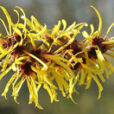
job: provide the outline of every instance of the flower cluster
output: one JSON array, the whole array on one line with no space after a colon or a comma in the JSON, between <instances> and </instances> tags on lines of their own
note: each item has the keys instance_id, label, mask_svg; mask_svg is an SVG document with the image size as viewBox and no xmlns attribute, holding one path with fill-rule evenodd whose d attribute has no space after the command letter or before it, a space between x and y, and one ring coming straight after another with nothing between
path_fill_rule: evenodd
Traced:
<instances>
[{"instance_id":1,"label":"flower cluster","mask_svg":"<svg viewBox=\"0 0 114 114\"><path fill-rule=\"evenodd\" d=\"M5 98L10 86L12 86L12 95L16 103L20 103L17 100L18 94L24 82L26 81L28 86L29 94L29 104L33 103L40 109L44 109L40 106L39 101L38 93L41 88L44 88L48 93L52 102L55 101L59 101L57 97L58 93L58 89L62 94L63 96L69 98L74 102L75 102L72 97L72 94L76 92L77 94L76 86L86 85L85 86L87 90L90 86L93 79L98 87L98 100L101 96L103 88L101 83L105 81L114 70L113 66L108 60L105 55L109 55L110 57L114 57L113 53L114 41L114 37L108 38L107 39L107 35L111 29L114 23L108 28L106 34L103 38L101 37L102 23L102 19L98 11L95 7L91 6L97 15L99 20L99 24L98 29L94 32L94 27L92 23L90 26L91 33L87 33L83 28L88 26L87 22L83 22L78 24L75 22L71 25L67 27L67 22L63 19L64 20L59 20L57 25L55 25L53 29L48 29L46 25L41 25L33 15L29 20L26 16L22 8L17 6L14 11L17 15L18 19L16 23L13 22L8 12L4 7L0 6L0 8L4 13L6 17L9 26L7 27L4 21L1 18L0 20L3 24L4 28L6 29L7 35L3 36L1 33L0 44L0 68L1 66L0 81L11 69L14 73L10 78L6 85L6 86L2 94ZM85 39L78 41L79 34ZM19 10L21 12L20 16Z\"/></svg>"}]
</instances>

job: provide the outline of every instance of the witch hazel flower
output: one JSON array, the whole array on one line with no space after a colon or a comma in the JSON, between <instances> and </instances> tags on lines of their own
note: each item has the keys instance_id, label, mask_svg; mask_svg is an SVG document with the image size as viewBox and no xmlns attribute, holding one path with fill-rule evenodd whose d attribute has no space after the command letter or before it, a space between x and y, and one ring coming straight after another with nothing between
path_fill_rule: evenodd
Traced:
<instances>
[{"instance_id":1,"label":"witch hazel flower","mask_svg":"<svg viewBox=\"0 0 114 114\"><path fill-rule=\"evenodd\" d=\"M78 93L76 86L80 86L85 85L87 90L91 85L92 80L94 80L98 87L98 99L100 99L102 90L103 92L102 82L104 82L108 79L110 74L113 73L114 69L113 65L108 60L105 55L108 55L113 58L114 57L113 53L113 49L114 45L113 37L107 39L107 35L113 26L114 24L111 24L107 31L105 36L103 38L101 37L102 23L102 19L97 9L93 6L91 6L97 14L99 19L99 23L98 30L94 31L94 27L92 23L90 26L91 31L90 34L83 29L89 25L85 22L77 23L75 22L67 27L67 22L63 19L58 21L58 24L53 27L52 29L48 29L47 25L41 25L37 19L33 16L30 17L30 19L27 18L22 8L17 6L14 10L17 16L17 21L15 24L12 20L11 17L6 9L1 5L0 8L4 13L8 22L8 28L4 21L0 19L6 31L7 35L3 36L1 33L0 44L0 61L1 59L0 65L1 71L0 76L0 80L10 72L8 71L13 71L13 75L9 79L2 94L7 100L7 93L11 85L12 87L12 95L16 103L19 104L19 102L17 99L19 95L19 92L24 83L27 82L27 85L29 93L29 104L34 103L37 108L43 109L39 102L39 98L38 94L40 89L42 88L47 91L50 97L51 103L55 101L55 102L59 102L58 95L59 90L64 97L69 98L76 104L72 96L73 93ZM79 33L85 39L79 42L78 38ZM107 77L105 79L104 73Z\"/></svg>"}]
</instances>

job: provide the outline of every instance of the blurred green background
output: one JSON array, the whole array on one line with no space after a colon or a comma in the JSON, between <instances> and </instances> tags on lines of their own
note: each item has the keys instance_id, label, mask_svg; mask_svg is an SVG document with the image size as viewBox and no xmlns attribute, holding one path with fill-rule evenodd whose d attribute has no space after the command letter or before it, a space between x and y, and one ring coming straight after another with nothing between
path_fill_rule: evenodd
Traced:
<instances>
[{"instance_id":1,"label":"blurred green background","mask_svg":"<svg viewBox=\"0 0 114 114\"><path fill-rule=\"evenodd\" d=\"M28 94L29 94L25 83L22 88L20 92L20 97L17 99L20 101L20 105L14 103L13 98L11 95L11 89L8 94L8 98L7 102L3 97L0 97L0 114L52 114L114 114L114 77L110 75L110 78L103 84L104 90L102 94L101 100L97 100L98 91L96 86L93 81L91 88L87 90L84 89L84 87L78 88L80 92L80 95L78 95L74 96L74 97L78 103L79 104L73 104L71 100L64 98L60 95L59 96L60 102L55 103L55 102L51 104L50 101L48 94L43 90L40 91L39 100L40 98L40 103L44 108L44 110L40 110L34 107L34 105L28 105ZM69 25L76 21L77 23L82 22L88 22L89 24L94 23L96 30L98 26L98 19L94 11L88 6L93 5L99 10L99 11L103 19L103 24L102 37L104 36L107 29L112 22L114 22L114 0L0 0L0 5L5 6L8 10L14 20L15 20L15 15L13 11L16 5L17 6L21 6L24 10L28 19L32 15L33 15L38 19L41 24L47 24L48 28L52 28L54 24L56 24L58 20L63 19L63 18L67 20L68 24ZM0 94L1 94L5 86L5 85L9 78L7 76L1 81L0 82ZM4 33L4 29L2 25L0 24L1 28L0 29L0 33ZM114 29L112 29L112 30L108 36L114 36L114 32L113 34ZM4 18L2 13L0 10L0 17ZM112 63L114 63L114 61L109 58Z\"/></svg>"}]
</instances>

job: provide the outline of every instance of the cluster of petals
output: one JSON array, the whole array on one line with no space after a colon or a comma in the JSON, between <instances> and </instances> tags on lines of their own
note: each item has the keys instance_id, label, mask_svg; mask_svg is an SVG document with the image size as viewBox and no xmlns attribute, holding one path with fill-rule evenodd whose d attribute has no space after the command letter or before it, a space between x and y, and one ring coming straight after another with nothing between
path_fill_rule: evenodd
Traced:
<instances>
[{"instance_id":1,"label":"cluster of petals","mask_svg":"<svg viewBox=\"0 0 114 114\"><path fill-rule=\"evenodd\" d=\"M106 81L109 77L110 74L114 72L114 68L107 58L107 55L113 58L114 56L113 52L114 42L114 37L108 38L107 36L114 24L114 23L111 24L103 38L101 37L102 25L102 19L97 9L93 6L90 7L96 12L99 20L98 30L94 30L94 24L87 25L89 24L85 22L78 23L74 22L74 23L67 27L67 23L66 20L59 20L57 25L55 25L52 29L48 29L46 25L41 25L35 17L31 15L30 19L27 18L22 8L18 6L14 10L17 16L17 22L13 22L7 10L1 5L0 8L4 13L6 17L8 24L8 28L5 23L4 20L0 19L6 31L7 35L1 34L0 43L0 68L1 66L0 80L5 76L11 71L13 71L13 75L9 77L9 81L8 81L4 90L2 94L6 99L8 97L6 96L10 86L12 86L12 96L14 97L14 101L19 104L17 97L19 96L19 92L24 82L27 82L27 86L29 91L29 104L33 103L40 109L44 109L39 103L39 99L38 94L40 89L45 89L50 96L51 102L55 101L59 101L58 96L58 91L62 91L61 92L63 96L71 99L75 103L76 103L72 97L73 93L79 94L76 87L84 85L87 90L90 87L92 80L97 84L98 88L98 100L101 96L101 92L103 91L102 83ZM88 27L89 25L91 32L87 33L84 29Z\"/></svg>"}]
</instances>

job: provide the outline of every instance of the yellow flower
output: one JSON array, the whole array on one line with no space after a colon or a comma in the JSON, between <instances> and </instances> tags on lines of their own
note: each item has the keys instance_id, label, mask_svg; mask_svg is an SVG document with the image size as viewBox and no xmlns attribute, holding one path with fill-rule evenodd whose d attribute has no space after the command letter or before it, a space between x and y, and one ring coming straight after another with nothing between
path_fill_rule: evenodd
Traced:
<instances>
[{"instance_id":1,"label":"yellow flower","mask_svg":"<svg viewBox=\"0 0 114 114\"><path fill-rule=\"evenodd\" d=\"M5 39L1 39L0 41L1 43L0 48L1 52L0 55L0 59L3 59L3 62L2 71L0 75L0 79L1 79L11 70L15 71L14 72L10 79L7 83L5 88L2 94L5 98L8 91L10 85L12 85L13 93L12 91L12 96L13 96L16 103L20 103L17 100L18 94L24 82L27 81L27 83L30 95L29 100L30 105L33 101L37 107L41 109L42 109L38 101L38 93L42 85L43 85L44 89L48 92L51 99L51 102L56 101L58 101L57 96L57 89L59 89L64 97L68 95L69 93L70 98L73 100L71 96L74 90L72 89L75 89L71 87L72 85L72 80L74 76L74 74L67 64L67 60L61 57L52 55L42 54L43 52L40 53L38 50L46 50L42 48L42 45L46 44L45 45L49 46L48 40L46 36L46 35L51 36L51 37L56 39L56 36L59 43L58 37L69 36L70 43L67 44L64 48L72 42L83 26L88 24L82 23L76 25L75 23L72 25L67 29L66 28L65 26L66 22L62 21L64 24L64 29L66 29L67 30L60 30L56 29L56 27L53 29L51 33L49 32L45 24L44 28L32 15L31 20L27 19L23 10L19 7L16 7L24 14L21 16L24 21L24 24L19 22L20 20L18 11L16 9L14 10L18 16L18 18L17 23L13 23L9 14L5 8L1 6L0 8L2 9L5 14L9 24L9 32L3 20L1 18L1 20L3 24L6 29L7 34L7 38ZM40 48L41 46L41 49L37 49L37 47L35 43L36 40L39 40L43 42L38 48ZM32 46L31 49L26 48L27 45L30 45L31 42ZM11 59L12 58L14 59L10 65L11 66L8 65ZM57 86L55 86L53 82L55 80L57 84ZM27 29L26 26L30 26L30 30ZM46 51L50 50L48 46ZM53 38L54 42L52 45L55 44L55 40ZM54 35L58 33L58 36ZM62 50L60 48L58 52ZM60 32L62 34L59 36ZM69 35L73 35L73 37L72 37ZM5 59L2 58L5 57Z\"/></svg>"},{"instance_id":2,"label":"yellow flower","mask_svg":"<svg viewBox=\"0 0 114 114\"><path fill-rule=\"evenodd\" d=\"M105 80L102 73L103 73L99 67L99 64L92 60L87 56L87 54L86 50L81 51L77 53L74 55L72 52L72 50L68 50L65 52L63 53L67 53L67 57L68 55L70 59L69 58L70 67L72 68L75 75L72 79L72 89L73 91L75 87L78 83L79 86L83 85L87 86L86 87L87 90L90 86L93 79L97 85L99 90L98 99L101 97L101 93L103 89L103 88L99 80L100 78L102 82L105 82ZM74 93L74 91L71 92Z\"/></svg>"},{"instance_id":3,"label":"yellow flower","mask_svg":"<svg viewBox=\"0 0 114 114\"><path fill-rule=\"evenodd\" d=\"M114 23L111 24L107 31L105 36L102 39L100 35L101 35L102 27L102 19L98 11L95 7L91 6L96 12L98 16L99 20L99 23L98 30L94 32L94 26L92 25L90 25L91 29L91 32L89 36L88 33L85 31L82 32L83 35L85 39L83 40L86 42L82 43L89 48L88 55L91 59L91 57L95 59L95 56L97 57L95 61L98 62L98 63L102 69L104 71L105 71L107 77L108 79L108 77L111 72L113 72L114 70L113 71L113 66L111 64L106 58L104 55L104 54L108 55L112 57L114 57L113 51L114 51L113 49L114 45L114 37L108 38L107 37L107 36L111 29L114 25ZM100 58L102 57L102 63L100 59ZM94 55L91 54L94 53ZM94 57L92 57L93 55ZM107 69L108 67L108 71ZM110 72L109 74L108 73L109 72Z\"/></svg>"},{"instance_id":4,"label":"yellow flower","mask_svg":"<svg viewBox=\"0 0 114 114\"><path fill-rule=\"evenodd\" d=\"M108 29L104 37L105 38L101 38L102 24L102 19L100 14L97 9L93 6L90 7L93 8L97 14L99 19L99 25L97 30L95 31L94 32L94 27L92 23L90 26L91 31L89 35L86 31L83 31L82 34L83 35L85 39L83 41L85 45L90 46L92 42L93 43L95 43L99 42L97 43L108 44L113 44L114 43L113 39L114 39L113 37L107 39L107 36L111 29L114 25L114 23L111 24ZM97 40L96 42L94 41Z\"/></svg>"},{"instance_id":5,"label":"yellow flower","mask_svg":"<svg viewBox=\"0 0 114 114\"><path fill-rule=\"evenodd\" d=\"M113 53L106 51L113 51L114 44L113 37L106 39L107 35L111 29L114 24L114 23L109 27L104 38L101 38L102 23L102 19L98 11L95 7L91 6L95 11L97 14L99 19L99 23L98 30L94 32L94 26L92 24L90 25L91 31L90 35L85 31L82 32L82 36L83 35L85 39L81 42L82 48L83 48L81 53L83 53L81 57L83 58L84 62L80 63L81 67L80 73L81 78L79 80L79 85L85 84L88 89L91 83L92 78L96 83L98 85L99 91L98 100L101 96L101 93L103 89L102 85L100 83L99 79L103 82L105 82L104 73L105 71L106 77L107 79L111 73L114 72L114 68L113 66L104 55L105 54L110 55L108 56L114 57ZM78 56L78 53L77 54ZM79 54L80 56L80 53Z\"/></svg>"},{"instance_id":6,"label":"yellow flower","mask_svg":"<svg viewBox=\"0 0 114 114\"><path fill-rule=\"evenodd\" d=\"M20 103L17 100L18 94L22 86L26 79L30 95L29 99L29 103L30 103L34 102L36 107L40 108L41 109L43 108L39 105L38 100L38 89L36 81L35 82L36 75L31 68L32 64L31 62L24 62L24 63L21 61L28 59L28 57L27 56L23 57L25 56L21 57L15 60L15 62L8 68L4 72L0 74L0 79L4 77L2 76L5 76L11 69L15 70L13 69L17 70L15 72L6 85L6 86L3 93L2 92L2 96L5 96L6 99L6 95L8 91L10 85L12 84L12 90L13 88L12 96L14 96L14 99L16 103Z\"/></svg>"},{"instance_id":7,"label":"yellow flower","mask_svg":"<svg viewBox=\"0 0 114 114\"><path fill-rule=\"evenodd\" d=\"M76 36L80 33L81 29L85 26L88 26L88 24L83 22L83 23L76 24L76 22L75 22L67 28L67 22L63 19L62 21L58 21L58 24L54 26L54 27L51 31L51 33L49 37L51 38L53 42L52 42L48 51L51 52L49 51L54 51L54 55L55 54L59 53L66 48L75 40ZM53 47L55 47L57 45L60 47L54 50ZM63 27L62 31L60 28L62 23Z\"/></svg>"},{"instance_id":8,"label":"yellow flower","mask_svg":"<svg viewBox=\"0 0 114 114\"><path fill-rule=\"evenodd\" d=\"M41 105L40 107L38 93L42 86L46 90L50 97L51 103L55 101L59 101L57 97L58 93L58 89L62 94L63 96L71 99L76 104L72 96L73 93L78 93L75 87L76 85L80 86L85 85L87 90L90 86L93 79L98 87L99 92L98 99L101 97L101 93L103 89L102 85L100 81L105 82L104 73L105 72L107 79L114 70L114 68L110 62L105 58L104 53L114 58L113 51L114 44L113 37L106 39L107 35L111 29L114 24L110 26L104 38L100 38L102 27L102 19L99 13L95 7L91 6L97 14L99 19L99 25L98 30L94 31L94 26L90 24L91 32L89 35L86 31L80 32L84 26L88 26L88 24L84 22L78 24L74 23L67 28L67 23L64 19L58 21L58 24L54 26L54 28L48 30L47 25L41 25L37 19L33 15L29 20L25 15L23 9L17 6L14 11L17 15L18 18L16 23L13 22L8 12L4 7L0 6L4 13L7 19L9 27L8 30L2 18L0 19L3 24L5 28L7 33L6 37L2 37L0 40L0 61L1 59L0 66L2 67L0 77L0 81L9 71L13 70L14 74L11 77L7 83L5 88L2 94L6 99L6 96L10 86L12 86L12 95L16 103L19 103L16 98L19 96L19 92L24 82L26 81L28 86L29 94L29 104L34 103L37 108L43 109ZM79 42L77 38L78 38L78 34L82 34L85 40ZM22 24L20 21L20 17L24 21ZM18 10L21 10L22 15L19 14ZM113 52L107 52L108 50Z\"/></svg>"},{"instance_id":9,"label":"yellow flower","mask_svg":"<svg viewBox=\"0 0 114 114\"><path fill-rule=\"evenodd\" d=\"M107 52L109 49L109 51L113 51L114 44L113 37L106 39L107 35L111 29L114 24L111 25L107 31L107 32L104 38L102 38L100 37L102 28L102 19L98 11L95 7L91 6L96 12L99 18L99 23L98 30L94 32L94 26L92 25L90 25L91 31L90 35L85 31L82 32L82 36L83 35L85 39L82 41L78 42L77 39L73 40L73 42L71 43L68 42L70 45L66 47L66 49L63 48L65 50L59 55L69 60L70 64L68 63L71 68L76 72L76 77L75 75L72 81L73 84L71 85L75 85L73 87L74 89L76 84L79 84L79 86L84 85L86 85L86 89L90 88L91 82L93 79L97 85L99 90L98 99L100 99L101 95L102 90L103 92L103 88L100 81L105 82L104 72L105 72L107 79L111 73L114 72L114 68L112 64L106 59L103 54L106 54L112 56L110 57L114 57L113 53ZM63 47L59 47L61 48Z\"/></svg>"}]
</instances>

